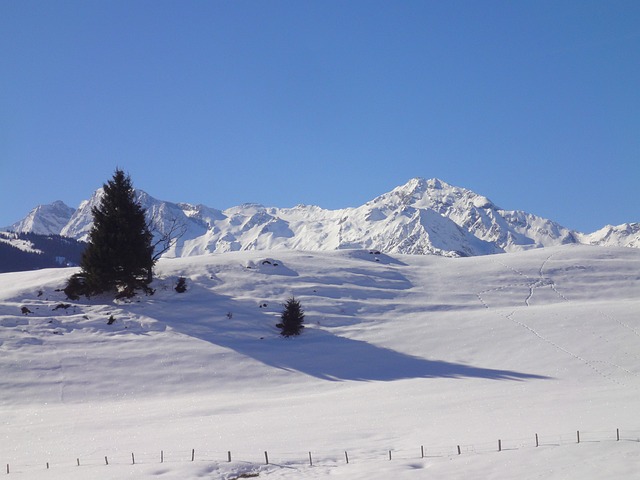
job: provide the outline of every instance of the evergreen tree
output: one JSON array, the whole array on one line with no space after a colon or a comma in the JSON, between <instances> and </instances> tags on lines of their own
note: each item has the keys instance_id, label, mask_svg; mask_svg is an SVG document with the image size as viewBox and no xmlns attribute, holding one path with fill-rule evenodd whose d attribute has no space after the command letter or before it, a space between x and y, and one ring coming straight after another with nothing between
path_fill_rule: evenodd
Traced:
<instances>
[{"instance_id":1,"label":"evergreen tree","mask_svg":"<svg viewBox=\"0 0 640 480\"><path fill-rule=\"evenodd\" d=\"M117 291L119 296L132 296L135 289L140 288L149 291L148 285L152 279L152 273L154 262L153 255L152 236L146 223L145 210L135 199L131 178L118 168L111 179L103 186L104 194L99 205L92 208L93 226L89 234L89 243L82 257L81 266L83 272L71 278L65 291L72 298L67 289L77 297L80 294L91 295L107 291Z\"/></svg>"},{"instance_id":2,"label":"evergreen tree","mask_svg":"<svg viewBox=\"0 0 640 480\"><path fill-rule=\"evenodd\" d=\"M287 337L301 334L301 329L305 327L303 325L304 317L304 312L300 303L300 302L293 297L292 297L284 304L284 309L281 315L282 322L276 325L281 329L281 335Z\"/></svg>"}]
</instances>

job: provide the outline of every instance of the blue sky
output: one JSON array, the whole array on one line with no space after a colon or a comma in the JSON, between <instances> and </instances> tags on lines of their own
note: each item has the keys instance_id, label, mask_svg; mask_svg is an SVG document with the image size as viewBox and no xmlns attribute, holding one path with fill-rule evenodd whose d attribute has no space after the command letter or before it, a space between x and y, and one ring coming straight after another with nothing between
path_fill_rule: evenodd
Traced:
<instances>
[{"instance_id":1,"label":"blue sky","mask_svg":"<svg viewBox=\"0 0 640 480\"><path fill-rule=\"evenodd\" d=\"M9 225L26 215L31 208L60 199L74 208L111 177L117 166L130 173L135 186L160 199L202 204L222 209L250 201L283 208L302 203L331 208L355 207L415 177L438 178L487 196L502 208L523 210L555 220L570 228L588 232L609 224L640 221L640 11L639 1L428 1L325 0L221 1L61 1L0 0L0 225Z\"/></svg>"}]
</instances>

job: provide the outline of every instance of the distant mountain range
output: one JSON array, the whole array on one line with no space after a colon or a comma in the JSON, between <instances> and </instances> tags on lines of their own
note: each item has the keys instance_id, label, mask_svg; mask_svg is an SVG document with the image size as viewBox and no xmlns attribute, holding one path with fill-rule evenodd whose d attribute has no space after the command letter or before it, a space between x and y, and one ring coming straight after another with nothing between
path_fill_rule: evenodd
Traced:
<instances>
[{"instance_id":1,"label":"distant mountain range","mask_svg":"<svg viewBox=\"0 0 640 480\"><path fill-rule=\"evenodd\" d=\"M165 256L179 257L231 251L287 249L304 250L368 249L401 254L432 254L452 257L484 255L567 244L584 244L640 248L640 223L629 223L616 226L607 226L595 232L586 234L568 229L551 220L521 211L503 210L486 197L436 179L416 178L358 207L333 210L301 205L291 208L266 207L255 204L245 204L222 211L202 205L195 205L158 200L140 189L136 196L146 211L156 236L178 227L182 235ZM6 228L12 231L64 236L79 240L86 240L92 224L91 208L99 204L103 191L99 188L91 198L85 201L75 210L58 201L49 205L37 206L24 219Z\"/></svg>"}]
</instances>

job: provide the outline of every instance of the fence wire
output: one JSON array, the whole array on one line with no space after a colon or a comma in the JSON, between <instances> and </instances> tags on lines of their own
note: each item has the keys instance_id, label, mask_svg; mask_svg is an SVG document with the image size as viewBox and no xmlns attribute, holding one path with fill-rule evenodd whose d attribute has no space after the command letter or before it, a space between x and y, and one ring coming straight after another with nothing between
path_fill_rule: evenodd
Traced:
<instances>
[{"instance_id":1,"label":"fence wire","mask_svg":"<svg viewBox=\"0 0 640 480\"><path fill-rule=\"evenodd\" d=\"M610 430L579 430L557 434L532 434L526 437L497 439L491 441L468 444L432 445L424 444L409 448L369 449L362 448L332 449L319 449L311 451L262 451L252 450L238 451L203 449L184 449L129 452L92 452L81 456L59 459L20 460L8 458L0 459L0 473L8 474L39 470L104 465L121 465L199 462L219 463L238 462L259 465L268 464L290 466L334 466L376 460L410 460L462 456L523 449L566 446L571 444L609 442L640 442L640 429L612 429Z\"/></svg>"}]
</instances>

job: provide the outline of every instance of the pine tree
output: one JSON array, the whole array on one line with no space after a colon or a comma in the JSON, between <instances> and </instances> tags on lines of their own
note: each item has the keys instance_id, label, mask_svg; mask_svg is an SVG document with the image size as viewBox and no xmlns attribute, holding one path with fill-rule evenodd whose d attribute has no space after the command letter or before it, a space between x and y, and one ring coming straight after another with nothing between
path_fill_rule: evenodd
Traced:
<instances>
[{"instance_id":1,"label":"pine tree","mask_svg":"<svg viewBox=\"0 0 640 480\"><path fill-rule=\"evenodd\" d=\"M150 292L148 285L151 281L154 262L153 255L152 236L146 223L145 210L135 199L131 178L118 168L111 179L103 186L104 194L99 205L92 208L93 226L89 234L89 243L83 255L81 263L82 272L70 279L67 287L72 293L90 295L108 291L117 291L119 296L132 296L137 288Z\"/></svg>"},{"instance_id":2,"label":"pine tree","mask_svg":"<svg viewBox=\"0 0 640 480\"><path fill-rule=\"evenodd\" d=\"M303 325L304 317L304 312L300 303L300 302L293 297L292 297L284 304L284 309L281 315L282 322L276 325L281 329L281 335L287 337L301 334L301 329L305 327Z\"/></svg>"}]
</instances>

